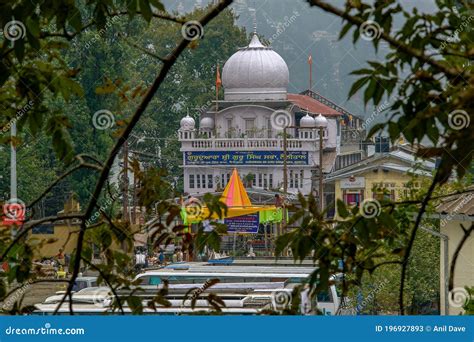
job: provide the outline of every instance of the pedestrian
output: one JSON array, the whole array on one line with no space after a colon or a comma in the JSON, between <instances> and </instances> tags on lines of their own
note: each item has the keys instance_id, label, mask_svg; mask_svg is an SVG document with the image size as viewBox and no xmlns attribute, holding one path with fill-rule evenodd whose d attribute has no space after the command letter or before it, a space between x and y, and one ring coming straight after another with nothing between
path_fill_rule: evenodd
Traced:
<instances>
[{"instance_id":1,"label":"pedestrian","mask_svg":"<svg viewBox=\"0 0 474 342\"><path fill-rule=\"evenodd\" d=\"M144 253L143 255L138 249L135 255L135 267L139 270L144 267L145 267L146 262Z\"/></svg>"},{"instance_id":2,"label":"pedestrian","mask_svg":"<svg viewBox=\"0 0 474 342\"><path fill-rule=\"evenodd\" d=\"M182 262L183 260L183 253L181 249L182 248L179 248L177 254L177 260L178 262Z\"/></svg>"},{"instance_id":3,"label":"pedestrian","mask_svg":"<svg viewBox=\"0 0 474 342\"><path fill-rule=\"evenodd\" d=\"M56 255L56 259L59 265L64 266L65 264L65 257L63 251L62 247L61 249L60 247L58 254Z\"/></svg>"},{"instance_id":4,"label":"pedestrian","mask_svg":"<svg viewBox=\"0 0 474 342\"><path fill-rule=\"evenodd\" d=\"M308 284L305 284L303 289L301 292L301 314L306 315L308 315L312 309L311 306L310 298L309 293L310 293L310 289Z\"/></svg>"},{"instance_id":5,"label":"pedestrian","mask_svg":"<svg viewBox=\"0 0 474 342\"><path fill-rule=\"evenodd\" d=\"M65 254L64 257L65 265L65 269L67 273L69 270L70 259L70 255L69 254Z\"/></svg>"},{"instance_id":6,"label":"pedestrian","mask_svg":"<svg viewBox=\"0 0 474 342\"><path fill-rule=\"evenodd\" d=\"M164 250L160 250L159 259L160 264L163 265L164 263L165 257L163 251Z\"/></svg>"},{"instance_id":7,"label":"pedestrian","mask_svg":"<svg viewBox=\"0 0 474 342\"><path fill-rule=\"evenodd\" d=\"M283 199L279 194L275 194L275 206L278 208L282 208L284 205Z\"/></svg>"}]
</instances>

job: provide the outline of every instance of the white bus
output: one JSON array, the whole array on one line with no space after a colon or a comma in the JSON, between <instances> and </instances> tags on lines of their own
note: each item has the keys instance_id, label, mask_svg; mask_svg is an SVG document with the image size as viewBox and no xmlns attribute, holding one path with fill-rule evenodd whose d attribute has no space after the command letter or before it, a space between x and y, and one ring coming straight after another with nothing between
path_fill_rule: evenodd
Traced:
<instances>
[{"instance_id":1,"label":"white bus","mask_svg":"<svg viewBox=\"0 0 474 342\"><path fill-rule=\"evenodd\" d=\"M293 290L296 286L304 283L315 269L314 267L283 267L245 266L205 266L201 264L197 266L181 267L176 269L168 268L147 271L138 275L135 280L139 281L139 287L147 291L153 292L162 287L165 281L169 284L170 295L189 290L191 287L203 289L207 293L211 292L219 294L227 293L246 294L248 303L254 301L271 303L274 309L281 308L291 297ZM340 301L335 285L330 285L328 292L318 294L312 302L306 304L313 313L316 306L324 315L335 315ZM212 279L219 279L218 283L206 289L205 283Z\"/></svg>"}]
</instances>

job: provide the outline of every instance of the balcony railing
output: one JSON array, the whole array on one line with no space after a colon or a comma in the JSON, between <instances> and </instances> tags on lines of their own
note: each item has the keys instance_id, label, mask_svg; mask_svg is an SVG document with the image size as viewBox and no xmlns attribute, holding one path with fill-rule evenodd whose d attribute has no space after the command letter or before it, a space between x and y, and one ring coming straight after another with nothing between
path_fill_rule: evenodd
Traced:
<instances>
[{"instance_id":1,"label":"balcony railing","mask_svg":"<svg viewBox=\"0 0 474 342\"><path fill-rule=\"evenodd\" d=\"M252 138L216 139L211 138L207 139L182 140L182 144L183 148L202 149L214 149L214 150L235 148L252 150L255 149L283 149L283 138ZM300 150L317 149L319 145L318 140L300 139L287 139L287 150ZM328 140L325 137L324 141Z\"/></svg>"}]
</instances>

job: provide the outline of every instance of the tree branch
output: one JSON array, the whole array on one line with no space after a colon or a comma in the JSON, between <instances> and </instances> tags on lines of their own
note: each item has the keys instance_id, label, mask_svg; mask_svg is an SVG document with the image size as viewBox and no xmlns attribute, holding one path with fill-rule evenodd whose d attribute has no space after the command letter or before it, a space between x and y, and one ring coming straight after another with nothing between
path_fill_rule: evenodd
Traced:
<instances>
[{"instance_id":1,"label":"tree branch","mask_svg":"<svg viewBox=\"0 0 474 342\"><path fill-rule=\"evenodd\" d=\"M95 25L97 21L93 20L88 23L82 26L81 30L72 32L67 32L65 29L64 32L46 32L44 31L39 34L41 38L53 37L57 37L64 38L70 40L80 33L84 31L88 28ZM155 18L161 19L169 21L180 24L183 24L187 21L165 13L161 13L153 12L152 16ZM119 16L129 15L129 12L125 10L110 13L109 18ZM142 14L142 11L137 11L136 14Z\"/></svg>"},{"instance_id":2,"label":"tree branch","mask_svg":"<svg viewBox=\"0 0 474 342\"><path fill-rule=\"evenodd\" d=\"M438 182L437 172L430 186L426 195L421 204L421 206L417 216L415 222L408 244L405 251L404 257L402 263L401 279L400 285L399 298L400 314L404 316L404 305L403 301L404 293L404 288L406 275L410 254L413 247L416 236L416 234L427 206L429 202L433 192Z\"/></svg>"},{"instance_id":3,"label":"tree branch","mask_svg":"<svg viewBox=\"0 0 474 342\"><path fill-rule=\"evenodd\" d=\"M182 39L176 47L166 58L158 75L140 103L118 140L111 151L100 175L90 201L85 212L84 217L86 220L90 217L94 209L103 187L107 180L113 163L116 156L136 125L170 70L175 63L177 59L190 43L190 40ZM66 293L53 314L56 314L64 301L71 292L73 283L78 276L86 227L85 221L83 219L81 226L77 242L75 263L70 283ZM232 0L222 0L214 7L199 21L203 27L233 2ZM70 305L70 314L73 315L72 307Z\"/></svg>"},{"instance_id":4,"label":"tree branch","mask_svg":"<svg viewBox=\"0 0 474 342\"><path fill-rule=\"evenodd\" d=\"M139 45L129 41L127 37L122 34L119 34L119 38L120 36L124 41L124 42L133 47L152 57L157 59L162 62L165 62L165 59L162 57L152 52L147 49L140 46Z\"/></svg>"},{"instance_id":5,"label":"tree branch","mask_svg":"<svg viewBox=\"0 0 474 342\"><path fill-rule=\"evenodd\" d=\"M381 29L380 38L386 41L393 47L430 65L453 78L458 76L459 72L455 69L450 68L436 60L432 59L425 55L423 51L412 47L392 37ZM359 27L366 21L359 17L351 15L346 11L340 9L320 0L307 0L311 6L316 6L327 12L334 14L346 20L356 26Z\"/></svg>"}]
</instances>

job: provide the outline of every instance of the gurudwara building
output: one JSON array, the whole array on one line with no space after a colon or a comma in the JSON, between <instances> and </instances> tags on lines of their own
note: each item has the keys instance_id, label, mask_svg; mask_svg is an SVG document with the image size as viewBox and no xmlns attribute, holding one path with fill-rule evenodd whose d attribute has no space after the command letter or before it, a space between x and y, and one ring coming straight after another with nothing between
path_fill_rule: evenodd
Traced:
<instances>
[{"instance_id":1,"label":"gurudwara building","mask_svg":"<svg viewBox=\"0 0 474 342\"><path fill-rule=\"evenodd\" d=\"M286 126L286 146L287 188L289 193L301 192L306 195L313 191L317 194L320 158L319 149L320 143L318 126L324 120L322 170L327 174L338 168L360 160L364 153L361 143L363 132L360 119L317 93L310 90L297 94L288 94L289 73L288 66L282 57L270 47L264 46L255 33L248 46L240 49L228 59L223 68L222 77L222 85L224 89L224 99L213 103L207 111L201 113L198 124L189 114L181 120L178 134L183 155L184 191L192 196L221 190L227 183L233 168L237 169L246 186L258 191L278 192L283 189L283 166L285 157L283 131Z\"/></svg>"}]
</instances>

